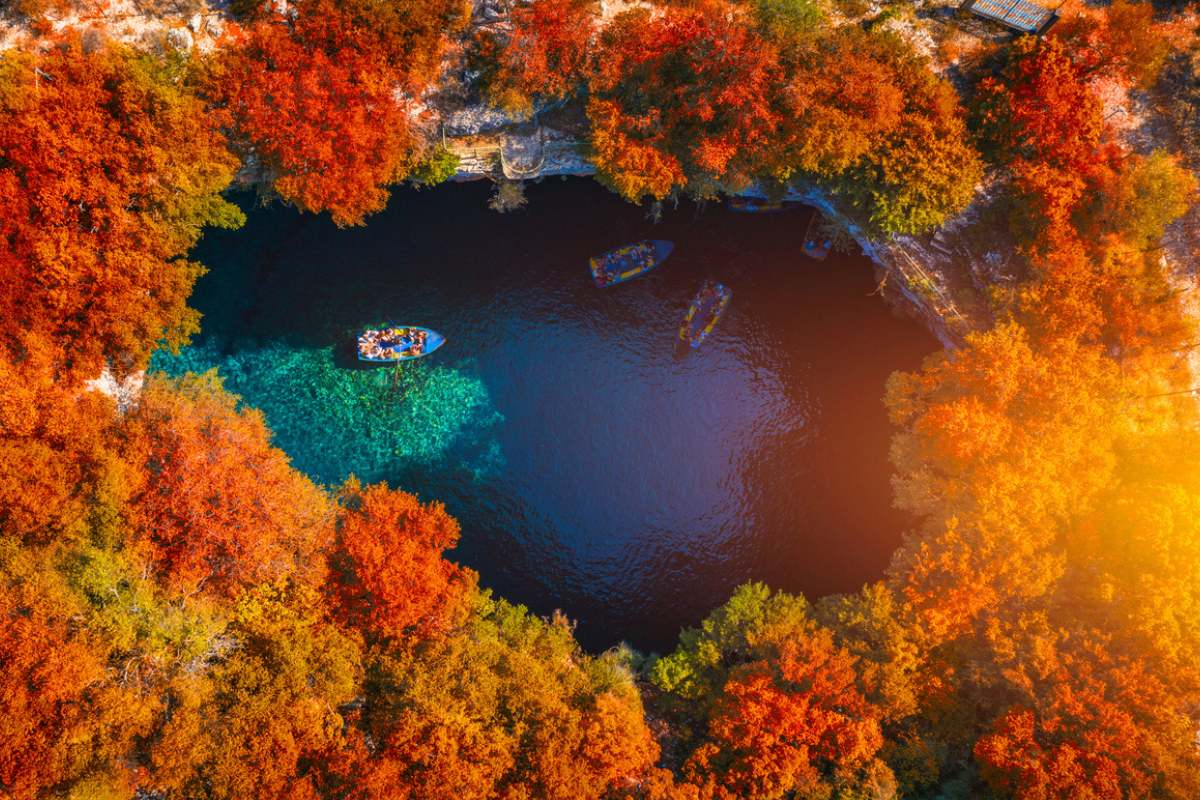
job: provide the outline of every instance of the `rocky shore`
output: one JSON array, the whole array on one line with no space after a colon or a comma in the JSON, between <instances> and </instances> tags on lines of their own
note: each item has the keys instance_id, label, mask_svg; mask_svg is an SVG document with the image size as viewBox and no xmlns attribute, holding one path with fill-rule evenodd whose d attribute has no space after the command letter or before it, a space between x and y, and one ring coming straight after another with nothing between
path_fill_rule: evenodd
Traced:
<instances>
[{"instance_id":1,"label":"rocky shore","mask_svg":"<svg viewBox=\"0 0 1200 800\"><path fill-rule=\"evenodd\" d=\"M882 295L903 310L920 318L945 347L957 347L969 332L986 328L992 321L982 293L988 283L1006 278L995 265L1001 259L976 256L968 244L966 232L977 212L973 207L941 229L927 236L900 236L885 240L873 239L839 207L836 198L816 187L794 188L785 199L814 207L849 234L875 265ZM508 122L492 130L476 130L446 139L446 144L460 160L456 180L538 180L555 176L586 176L594 174L594 169L583 154L584 142L552 128L538 128L535 133L518 132L517 127ZM513 152L528 156L524 162L512 157ZM747 196L765 196L750 190ZM801 244L797 239L797 258Z\"/></svg>"}]
</instances>

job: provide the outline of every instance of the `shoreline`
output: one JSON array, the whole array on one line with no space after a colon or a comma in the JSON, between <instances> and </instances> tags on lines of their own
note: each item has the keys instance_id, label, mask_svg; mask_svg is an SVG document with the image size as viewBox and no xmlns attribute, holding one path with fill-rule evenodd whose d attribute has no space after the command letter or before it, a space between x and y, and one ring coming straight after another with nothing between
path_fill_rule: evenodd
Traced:
<instances>
[{"instance_id":1,"label":"shoreline","mask_svg":"<svg viewBox=\"0 0 1200 800\"><path fill-rule=\"evenodd\" d=\"M919 319L949 351L961 347L967 335L989 328L995 321L990 294L1013 287L1027 275L1009 232L977 223L992 201L995 176L987 175L968 208L929 234L871 238L831 193L813 185L794 185L785 198L811 206L846 230L875 266L882 294L898 309ZM440 76L416 106L411 119L430 144L439 140L460 159L453 181L536 181L555 176L588 177L596 172L581 151L585 135L569 102L537 109L527 118L507 114L478 100L462 61L462 41L454 40L443 55ZM112 0L101 12L89 15L76 13L48 20L47 29L58 34L72 29L84 36L97 35L143 50L209 53L219 49L233 21L225 0L198 0L189 14L147 13L133 0ZM890 17L884 24L929 58L929 69L953 81L961 57L940 52L937 41L955 41L967 49L996 38L983 29L956 29L949 22L955 3L930 0L907 15ZM1116 138L1134 150L1145 151L1162 145L1150 96L1105 85L1100 93L1106 119L1111 119ZM1199 204L1170 228L1162 252L1170 275L1181 285L1197 276L1196 252L1200 252L1200 208ZM31 25L0 17L0 51L28 44L36 35ZM506 17L486 2L475 2L464 36L480 28L505 24ZM247 161L234 184L251 189L268 179L254 162ZM628 1L601 3L607 16L629 6ZM1200 354L1193 354L1193 372L1200 374ZM753 189L730 196L764 196ZM863 20L837 19L834 24L854 24ZM1200 305L1192 313L1200 319Z\"/></svg>"}]
</instances>

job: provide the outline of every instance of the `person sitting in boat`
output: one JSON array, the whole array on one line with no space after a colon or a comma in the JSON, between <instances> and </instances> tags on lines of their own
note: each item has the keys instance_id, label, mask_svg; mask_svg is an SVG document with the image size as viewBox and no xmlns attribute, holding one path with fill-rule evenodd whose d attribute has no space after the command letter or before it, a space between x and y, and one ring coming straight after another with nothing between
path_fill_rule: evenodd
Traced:
<instances>
[{"instance_id":1,"label":"person sitting in boat","mask_svg":"<svg viewBox=\"0 0 1200 800\"><path fill-rule=\"evenodd\" d=\"M367 331L358 338L358 349L361 354L367 356L375 356L379 350L374 331Z\"/></svg>"},{"instance_id":2,"label":"person sitting in boat","mask_svg":"<svg viewBox=\"0 0 1200 800\"><path fill-rule=\"evenodd\" d=\"M653 247L648 245L642 244L637 247L637 254L643 267L648 268L653 266L655 258L655 251Z\"/></svg>"},{"instance_id":3,"label":"person sitting in boat","mask_svg":"<svg viewBox=\"0 0 1200 800\"><path fill-rule=\"evenodd\" d=\"M412 331L410 339L408 343L408 355L417 356L421 354L424 350L426 335L425 331Z\"/></svg>"},{"instance_id":4,"label":"person sitting in boat","mask_svg":"<svg viewBox=\"0 0 1200 800\"><path fill-rule=\"evenodd\" d=\"M594 277L598 285L602 287L608 284L610 275L609 268L609 264L611 260L611 256L606 255L596 262L596 267Z\"/></svg>"}]
</instances>

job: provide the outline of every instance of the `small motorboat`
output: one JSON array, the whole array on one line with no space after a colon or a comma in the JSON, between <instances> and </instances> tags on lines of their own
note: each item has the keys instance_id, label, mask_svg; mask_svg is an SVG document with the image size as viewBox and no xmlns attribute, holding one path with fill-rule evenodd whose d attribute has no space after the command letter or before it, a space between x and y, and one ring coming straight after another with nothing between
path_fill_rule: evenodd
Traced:
<instances>
[{"instance_id":1,"label":"small motorboat","mask_svg":"<svg viewBox=\"0 0 1200 800\"><path fill-rule=\"evenodd\" d=\"M697 349L712 331L727 307L732 297L732 291L722 284L710 280L706 280L692 301L679 330L679 342Z\"/></svg>"},{"instance_id":2,"label":"small motorboat","mask_svg":"<svg viewBox=\"0 0 1200 800\"><path fill-rule=\"evenodd\" d=\"M832 249L832 240L818 231L818 224L821 218L820 213L814 212L806 229L803 245L804 254L818 261L822 261L828 256Z\"/></svg>"},{"instance_id":3,"label":"small motorboat","mask_svg":"<svg viewBox=\"0 0 1200 800\"><path fill-rule=\"evenodd\" d=\"M589 265L596 286L600 288L617 284L642 275L660 264L669 256L673 249L673 242L658 240L646 240L618 248L589 259Z\"/></svg>"},{"instance_id":4,"label":"small motorboat","mask_svg":"<svg viewBox=\"0 0 1200 800\"><path fill-rule=\"evenodd\" d=\"M433 352L445 343L445 337L435 331L424 327L387 324L386 325L367 327L357 339L357 354L359 361L390 364L421 358Z\"/></svg>"},{"instance_id":5,"label":"small motorboat","mask_svg":"<svg viewBox=\"0 0 1200 800\"><path fill-rule=\"evenodd\" d=\"M729 211L738 213L757 214L766 214L782 212L790 207L782 201L774 201L762 198L737 196L728 198L726 206Z\"/></svg>"}]
</instances>

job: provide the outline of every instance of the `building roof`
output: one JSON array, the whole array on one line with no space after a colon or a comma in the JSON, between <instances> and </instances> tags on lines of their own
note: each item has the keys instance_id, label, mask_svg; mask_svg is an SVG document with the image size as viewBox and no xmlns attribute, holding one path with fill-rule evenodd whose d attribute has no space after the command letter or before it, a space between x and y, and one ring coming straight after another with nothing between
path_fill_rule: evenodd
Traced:
<instances>
[{"instance_id":1,"label":"building roof","mask_svg":"<svg viewBox=\"0 0 1200 800\"><path fill-rule=\"evenodd\" d=\"M995 21L1015 30L1026 33L1041 33L1048 29L1057 19L1057 12L1029 0L966 0L963 7L979 16Z\"/></svg>"}]
</instances>

